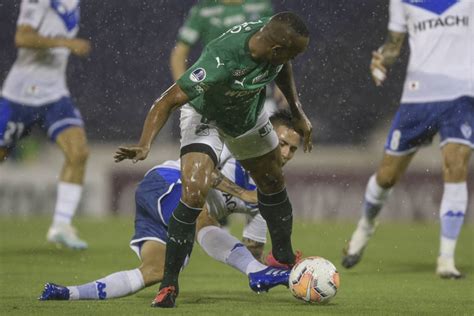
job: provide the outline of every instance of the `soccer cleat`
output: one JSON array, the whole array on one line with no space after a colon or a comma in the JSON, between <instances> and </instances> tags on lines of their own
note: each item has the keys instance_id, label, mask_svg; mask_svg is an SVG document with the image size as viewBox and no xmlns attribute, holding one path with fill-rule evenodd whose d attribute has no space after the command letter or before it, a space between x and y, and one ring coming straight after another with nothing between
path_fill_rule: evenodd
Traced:
<instances>
[{"instance_id":1,"label":"soccer cleat","mask_svg":"<svg viewBox=\"0 0 474 316\"><path fill-rule=\"evenodd\" d=\"M169 286L161 289L160 290L154 300L152 301L151 306L152 307L168 308L172 308L176 306L175 301L176 301L177 293L176 288L173 286Z\"/></svg>"},{"instance_id":2,"label":"soccer cleat","mask_svg":"<svg viewBox=\"0 0 474 316\"><path fill-rule=\"evenodd\" d=\"M375 231L375 225L370 225L365 219L361 219L359 222L357 227L347 245L343 250L342 266L346 268L351 268L357 264L361 260L363 252L367 245L371 237Z\"/></svg>"},{"instance_id":3,"label":"soccer cleat","mask_svg":"<svg viewBox=\"0 0 474 316\"><path fill-rule=\"evenodd\" d=\"M464 278L464 276L461 272L456 269L454 262L454 258L450 258L438 257L437 261L437 265L436 274L440 277L444 279L459 279Z\"/></svg>"},{"instance_id":4,"label":"soccer cleat","mask_svg":"<svg viewBox=\"0 0 474 316\"><path fill-rule=\"evenodd\" d=\"M50 227L47 234L47 241L58 244L63 245L69 248L79 250L86 249L88 246L86 242L80 239L77 235L75 228L67 224L61 225L55 225Z\"/></svg>"},{"instance_id":5,"label":"soccer cleat","mask_svg":"<svg viewBox=\"0 0 474 316\"><path fill-rule=\"evenodd\" d=\"M289 276L291 271L287 269L280 269L272 267L267 267L266 269L256 272L248 274L249 280L249 287L255 292L259 293L264 292L268 292L272 288L279 285L284 285L288 287Z\"/></svg>"},{"instance_id":6,"label":"soccer cleat","mask_svg":"<svg viewBox=\"0 0 474 316\"><path fill-rule=\"evenodd\" d=\"M42 301L51 300L69 300L70 296L69 288L52 283L46 283L44 287L44 289L41 295L38 299Z\"/></svg>"},{"instance_id":7,"label":"soccer cleat","mask_svg":"<svg viewBox=\"0 0 474 316\"><path fill-rule=\"evenodd\" d=\"M265 262L267 266L281 269L290 269L297 263L302 259L302 252L298 250L295 253L295 263L291 264L280 263L277 259L275 259L271 251L268 254L265 259Z\"/></svg>"}]
</instances>

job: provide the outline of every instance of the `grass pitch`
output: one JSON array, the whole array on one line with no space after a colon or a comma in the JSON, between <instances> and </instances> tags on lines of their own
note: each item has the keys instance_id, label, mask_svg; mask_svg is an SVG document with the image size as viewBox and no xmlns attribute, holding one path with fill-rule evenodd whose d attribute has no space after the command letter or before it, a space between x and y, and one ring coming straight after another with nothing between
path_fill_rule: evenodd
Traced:
<instances>
[{"instance_id":1,"label":"grass pitch","mask_svg":"<svg viewBox=\"0 0 474 316\"><path fill-rule=\"evenodd\" d=\"M152 309L149 305L157 291L157 285L132 296L106 301L41 302L37 300L44 283L50 281L65 285L80 284L94 280L113 272L138 267L139 261L127 245L133 229L133 220L128 218L113 218L101 220L78 219L77 225L83 237L89 242L90 248L82 252L60 249L44 241L50 218L13 219L0 218L0 315L66 315L132 315L159 314L180 315L306 315L314 314L375 315L401 314L474 315L474 225L465 225L458 244L457 257L458 268L469 275L463 280L442 280L435 276L434 272L438 246L438 224L392 224L382 223L366 252L364 260L352 270L346 270L340 266L341 249L356 224L324 223L314 224L296 223L294 229L294 246L303 251L306 256L319 255L331 260L338 268L341 274L341 288L335 299L326 306L309 305L293 298L287 289L281 287L264 294L257 295L248 289L246 277L229 267L214 261L196 245L190 264L181 275L178 308L173 310ZM233 231L237 234L242 228L237 224Z\"/></svg>"}]
</instances>

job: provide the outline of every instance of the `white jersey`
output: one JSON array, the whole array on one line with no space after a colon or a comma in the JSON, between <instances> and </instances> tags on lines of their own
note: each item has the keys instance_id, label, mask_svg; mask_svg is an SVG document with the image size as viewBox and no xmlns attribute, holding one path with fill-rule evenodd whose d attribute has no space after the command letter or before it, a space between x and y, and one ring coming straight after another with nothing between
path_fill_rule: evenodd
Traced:
<instances>
[{"instance_id":1,"label":"white jersey","mask_svg":"<svg viewBox=\"0 0 474 316\"><path fill-rule=\"evenodd\" d=\"M388 27L390 31L399 32L409 32L410 57L401 103L416 103L451 100L463 96L474 96L474 0L390 0L390 17Z\"/></svg>"},{"instance_id":2,"label":"white jersey","mask_svg":"<svg viewBox=\"0 0 474 316\"><path fill-rule=\"evenodd\" d=\"M69 96L69 91L66 82L66 70L68 59L70 53L69 49L62 47L47 49L34 49L20 48L16 59L4 83L2 90L2 96L14 102L32 106L39 106L53 102L65 96ZM55 37L72 38L76 36L79 26L79 0L22 0L17 25L28 25L35 29L42 37Z\"/></svg>"}]
</instances>

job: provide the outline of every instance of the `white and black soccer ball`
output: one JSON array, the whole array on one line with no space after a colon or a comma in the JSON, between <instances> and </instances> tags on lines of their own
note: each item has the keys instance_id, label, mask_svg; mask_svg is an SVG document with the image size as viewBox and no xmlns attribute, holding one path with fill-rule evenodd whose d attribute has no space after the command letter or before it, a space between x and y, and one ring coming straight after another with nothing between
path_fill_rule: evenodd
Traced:
<instances>
[{"instance_id":1,"label":"white and black soccer ball","mask_svg":"<svg viewBox=\"0 0 474 316\"><path fill-rule=\"evenodd\" d=\"M340 283L340 279L339 274L336 268L329 260L316 256L314 257L308 257L300 261L292 268L289 279L289 288L292 294L297 298L310 303L324 304L330 301L337 293Z\"/></svg>"}]
</instances>

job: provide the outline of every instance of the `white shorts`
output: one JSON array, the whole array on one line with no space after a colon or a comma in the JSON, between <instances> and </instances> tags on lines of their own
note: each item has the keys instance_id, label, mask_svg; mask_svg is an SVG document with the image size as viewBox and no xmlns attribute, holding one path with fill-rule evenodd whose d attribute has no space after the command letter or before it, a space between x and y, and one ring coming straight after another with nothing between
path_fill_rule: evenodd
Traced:
<instances>
[{"instance_id":1,"label":"white shorts","mask_svg":"<svg viewBox=\"0 0 474 316\"><path fill-rule=\"evenodd\" d=\"M259 157L275 149L279 143L278 138L270 122L266 111L262 111L259 116L256 124L252 129L237 137L232 137L226 134L211 123L203 123L201 115L193 108L187 104L181 108L180 126L181 132L181 148L193 144L206 144L212 149L217 159L216 163L218 163L225 144L229 149L233 156L238 160L243 160L251 158Z\"/></svg>"}]
</instances>

